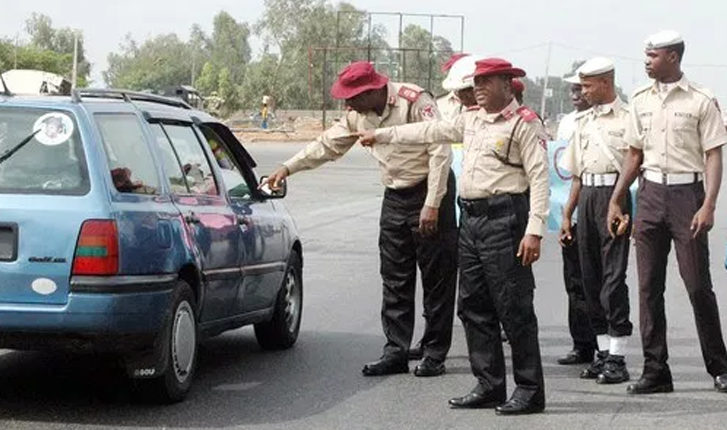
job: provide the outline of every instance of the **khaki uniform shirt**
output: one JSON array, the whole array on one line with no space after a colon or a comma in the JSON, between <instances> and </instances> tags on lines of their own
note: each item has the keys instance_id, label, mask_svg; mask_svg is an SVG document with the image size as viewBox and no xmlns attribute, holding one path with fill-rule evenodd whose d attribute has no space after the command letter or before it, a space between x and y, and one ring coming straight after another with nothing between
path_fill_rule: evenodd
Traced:
<instances>
[{"instance_id":1,"label":"khaki uniform shirt","mask_svg":"<svg viewBox=\"0 0 727 430\"><path fill-rule=\"evenodd\" d=\"M580 176L584 173L600 174L613 173L619 173L623 164L628 147L624 139L626 127L629 120L628 106L617 97L612 103L594 106L576 115L576 129L560 160L561 165L576 176Z\"/></svg>"},{"instance_id":2,"label":"khaki uniform shirt","mask_svg":"<svg viewBox=\"0 0 727 430\"><path fill-rule=\"evenodd\" d=\"M461 112L465 110L460 100L456 96L453 91L446 95L436 100L438 108L441 115L442 119L449 120L453 121Z\"/></svg>"},{"instance_id":3,"label":"khaki uniform shirt","mask_svg":"<svg viewBox=\"0 0 727 430\"><path fill-rule=\"evenodd\" d=\"M526 233L543 236L549 207L548 163L546 146L547 136L541 122L533 112L528 110L523 115L531 114L528 118L520 121L513 135L513 130L521 115L518 111L519 105L514 99L502 112L488 113L483 109L465 111L453 121L436 121L376 130L376 140L380 143L406 144L463 141L463 167L459 182L459 196L465 199L478 199L506 193L522 193L530 189L530 213ZM508 140L513 136L509 157L509 163L524 165L516 168L501 161L507 154ZM384 144L375 146L389 146Z\"/></svg>"},{"instance_id":4,"label":"khaki uniform shirt","mask_svg":"<svg viewBox=\"0 0 727 430\"><path fill-rule=\"evenodd\" d=\"M303 170L315 168L329 161L333 161L344 155L359 140L353 133L384 127L405 124L412 122L431 121L440 118L435 102L431 96L414 85L397 83L388 83L388 103L381 117L374 112L360 114L352 110L297 154L283 164L288 168L290 174ZM419 146L395 145L375 145L366 149L378 161L383 185L388 188L397 189L409 188L427 180L428 188L425 205L438 208L447 190L447 183L452 160L452 154L450 146L433 144ZM403 91L408 98L401 96L400 91L402 87L407 87ZM410 102L409 98L418 97L415 102Z\"/></svg>"},{"instance_id":5,"label":"khaki uniform shirt","mask_svg":"<svg viewBox=\"0 0 727 430\"><path fill-rule=\"evenodd\" d=\"M575 132L576 124L576 115L580 112L576 111L572 111L564 116L559 123L556 134L558 140L570 141Z\"/></svg>"},{"instance_id":6,"label":"khaki uniform shirt","mask_svg":"<svg viewBox=\"0 0 727 430\"><path fill-rule=\"evenodd\" d=\"M714 98L709 91L688 81L684 74L678 82L671 84L655 83L637 90L631 98L631 117L626 133L626 142L631 146L643 151L642 169L650 170L666 173L681 173L704 172L704 152L727 143L727 134Z\"/></svg>"}]
</instances>

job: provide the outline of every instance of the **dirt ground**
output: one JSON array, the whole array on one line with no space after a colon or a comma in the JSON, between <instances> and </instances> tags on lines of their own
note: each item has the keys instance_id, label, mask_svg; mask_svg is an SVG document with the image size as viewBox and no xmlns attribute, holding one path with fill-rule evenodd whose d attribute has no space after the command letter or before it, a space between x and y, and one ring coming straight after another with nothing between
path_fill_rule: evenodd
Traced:
<instances>
[{"instance_id":1,"label":"dirt ground","mask_svg":"<svg viewBox=\"0 0 727 430\"><path fill-rule=\"evenodd\" d=\"M295 112L288 111L280 114L269 122L269 129L262 129L257 122L252 120L247 116L241 114L230 118L227 122L237 137L243 142L257 142L261 141L280 142L306 141L315 139L322 131L321 119L309 116L304 113L299 114Z\"/></svg>"}]
</instances>

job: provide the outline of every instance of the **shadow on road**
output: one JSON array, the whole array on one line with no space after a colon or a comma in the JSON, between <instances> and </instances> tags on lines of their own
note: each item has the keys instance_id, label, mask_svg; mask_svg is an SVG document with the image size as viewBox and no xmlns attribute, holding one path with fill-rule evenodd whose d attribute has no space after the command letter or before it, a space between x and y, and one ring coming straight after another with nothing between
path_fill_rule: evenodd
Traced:
<instances>
[{"instance_id":1,"label":"shadow on road","mask_svg":"<svg viewBox=\"0 0 727 430\"><path fill-rule=\"evenodd\" d=\"M198 371L192 392L185 402L169 406L143 404L137 401L132 387L112 361L98 356L21 352L14 352L0 356L0 420L127 426L224 427L248 424L285 422L321 413L385 380L381 378L363 378L359 372L364 360L375 356L381 345L381 337L347 333L319 332L303 332L297 346L288 351L262 352L248 328L207 341L200 349Z\"/></svg>"}]
</instances>

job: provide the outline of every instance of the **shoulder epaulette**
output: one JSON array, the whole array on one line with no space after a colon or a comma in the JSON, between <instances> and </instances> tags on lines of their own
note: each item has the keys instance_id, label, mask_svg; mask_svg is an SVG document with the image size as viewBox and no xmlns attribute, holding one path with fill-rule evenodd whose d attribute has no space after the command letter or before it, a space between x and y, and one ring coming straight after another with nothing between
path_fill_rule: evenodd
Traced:
<instances>
[{"instance_id":1,"label":"shoulder epaulette","mask_svg":"<svg viewBox=\"0 0 727 430\"><path fill-rule=\"evenodd\" d=\"M593 111L593 108L592 107L585 110L576 112L575 113L574 117L576 121L577 120L586 116Z\"/></svg>"},{"instance_id":2,"label":"shoulder epaulette","mask_svg":"<svg viewBox=\"0 0 727 430\"><path fill-rule=\"evenodd\" d=\"M705 96L709 99L711 100L715 100L715 97L713 93L709 90L705 88L698 84L689 81L689 87L691 88L697 92Z\"/></svg>"},{"instance_id":3,"label":"shoulder epaulette","mask_svg":"<svg viewBox=\"0 0 727 430\"><path fill-rule=\"evenodd\" d=\"M526 122L530 122L534 120L539 118L538 114L533 110L526 106L520 106L516 111L519 116Z\"/></svg>"},{"instance_id":4,"label":"shoulder epaulette","mask_svg":"<svg viewBox=\"0 0 727 430\"><path fill-rule=\"evenodd\" d=\"M417 89L407 86L401 86L398 92L398 96L402 97L411 103L413 103L417 101L424 89Z\"/></svg>"},{"instance_id":5,"label":"shoulder epaulette","mask_svg":"<svg viewBox=\"0 0 727 430\"><path fill-rule=\"evenodd\" d=\"M632 94L631 99L632 99L638 95L652 88L654 84L652 83L648 83L650 84L645 84L640 87L637 88Z\"/></svg>"}]
</instances>

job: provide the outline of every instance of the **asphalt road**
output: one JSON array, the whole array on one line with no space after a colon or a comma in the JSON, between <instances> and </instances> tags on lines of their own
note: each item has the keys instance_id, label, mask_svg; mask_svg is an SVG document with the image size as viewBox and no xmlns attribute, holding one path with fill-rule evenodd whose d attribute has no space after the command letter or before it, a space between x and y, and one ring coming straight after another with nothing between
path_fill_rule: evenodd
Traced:
<instances>
[{"instance_id":1,"label":"asphalt road","mask_svg":"<svg viewBox=\"0 0 727 430\"><path fill-rule=\"evenodd\" d=\"M359 370L364 363L379 356L383 342L380 321L381 284L378 273L377 228L382 189L374 160L357 147L339 162L292 177L286 202L303 236L305 297L302 328L298 344L288 352L261 352L249 327L210 340L201 347L196 383L186 403L164 407L148 405L134 400L127 384L110 363L98 357L0 351L0 429L73 428L237 428L264 429L492 429L651 428L723 428L727 417L727 395L713 392L711 379L704 369L690 306L672 255L666 295L670 354L676 392L669 394L634 397L625 395L625 385L603 386L577 378L581 368L558 366L554 359L571 348L566 321L566 298L562 281L560 252L552 234L546 238L542 260L536 265L536 302L547 390L546 414L523 417L497 417L492 410L450 410L446 402L450 397L466 393L473 386L461 324L456 320L453 346L447 364L448 374L438 378L420 379L411 374L377 378L363 378ZM724 197L719 204L717 225L712 234L712 274L724 325L727 319L727 275L724 265L727 213ZM248 146L260 165L258 173L263 174L302 147L296 144L256 144ZM629 345L627 360L633 380L640 374L641 357L638 331ZM627 279L631 288L632 320L639 326L633 263ZM419 318L416 337L423 323Z\"/></svg>"}]
</instances>

